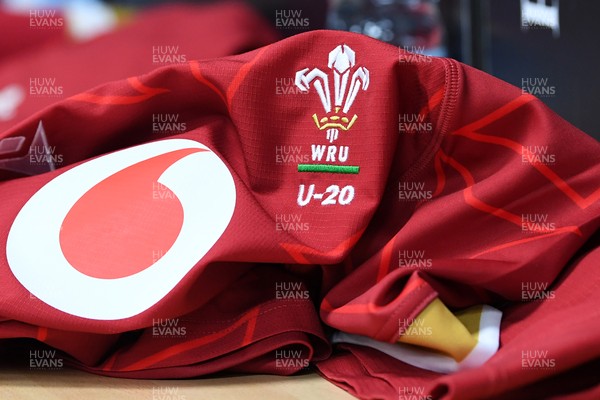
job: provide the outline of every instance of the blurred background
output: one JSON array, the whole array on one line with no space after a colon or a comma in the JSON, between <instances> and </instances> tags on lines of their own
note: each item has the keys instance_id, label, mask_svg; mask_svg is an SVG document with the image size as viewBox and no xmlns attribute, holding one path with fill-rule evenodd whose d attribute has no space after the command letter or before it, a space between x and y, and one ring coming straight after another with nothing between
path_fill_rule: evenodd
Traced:
<instances>
[{"instance_id":1,"label":"blurred background","mask_svg":"<svg viewBox=\"0 0 600 400\"><path fill-rule=\"evenodd\" d=\"M62 68L69 70L69 76L64 78L64 95L69 95L109 80L139 74L164 65L243 52L308 30L325 29L343 30L361 33L423 55L451 57L496 76L538 97L561 116L588 134L600 139L600 124L595 117L600 89L600 55L598 49L600 26L594 23L600 13L600 2L592 0L245 0L230 1L94 0L2 0L0 19L0 122L14 123L13 117L18 114L16 99L24 96L18 81L35 75L44 65L52 71L51 76L60 80ZM63 49L63 59L53 59L53 69L49 65L50 49ZM71 84L70 77L83 71L89 74ZM38 101L41 108L47 99ZM28 68L28 73L16 74Z\"/></svg>"}]
</instances>

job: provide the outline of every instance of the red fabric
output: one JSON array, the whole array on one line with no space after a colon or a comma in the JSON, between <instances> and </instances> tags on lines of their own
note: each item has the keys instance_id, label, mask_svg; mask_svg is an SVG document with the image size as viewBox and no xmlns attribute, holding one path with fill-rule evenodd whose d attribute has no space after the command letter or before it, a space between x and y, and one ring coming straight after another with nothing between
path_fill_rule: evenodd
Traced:
<instances>
[{"instance_id":1,"label":"red fabric","mask_svg":"<svg viewBox=\"0 0 600 400\"><path fill-rule=\"evenodd\" d=\"M437 399L492 399L571 398L594 399L597 392L598 341L593 322L597 317L597 283L600 279L597 266L600 258L600 250L596 247L594 251L581 256L567 269L553 287L555 298L547 301L512 305L505 307L501 331L501 348L483 367L446 376L408 365L369 348L350 345L341 345L339 350L346 349L351 351L336 352L333 357L317 365L323 375L360 398L377 399L391 399L398 395L402 399L408 399L412 395L403 395L402 390L413 393L423 390L422 395ZM524 369L522 352L537 351L547 352L546 358L553 361L554 368L527 368L527 361ZM572 392L583 392L573 396Z\"/></svg>"},{"instance_id":2,"label":"red fabric","mask_svg":"<svg viewBox=\"0 0 600 400\"><path fill-rule=\"evenodd\" d=\"M457 399L503 397L579 367L587 375L600 347L597 317L598 243L590 240L600 223L600 144L553 114L540 101L499 80L448 59L400 62L397 48L351 33L317 31L296 36L246 54L161 68L138 77L114 81L54 103L3 132L0 139L25 135L29 144L42 121L48 142L63 158L57 170L37 175L4 180L0 185L2 196L0 246L5 246L10 227L25 203L50 181L105 153L143 143L174 138L195 140L211 148L231 171L236 191L235 211L227 229L211 249L162 300L139 314L119 320L86 319L59 310L31 297L11 271L4 249L0 253L0 333L3 338L34 337L63 351L69 363L93 372L115 376L146 378L190 377L225 370L287 374L301 370L304 366L282 367L275 350L293 349L300 360L311 359L324 376L361 398L398 398L400 388L423 387L432 398ZM446 376L413 368L370 349L343 345L328 359L330 351L322 325L387 341L397 340L399 320L413 318L436 296L453 309L486 302L504 310L500 352L481 368ZM302 161L310 158L311 145L328 145L324 132L317 129L311 115L324 112L314 88L309 94L277 94L278 79L293 79L298 71L315 68L328 72L328 53L344 43L356 53L356 65L369 69L370 87L360 91L349 113L358 115L355 125L335 142L349 148L348 165L360 166L359 174L299 173L295 162L278 163L276 148L299 148ZM356 193L351 203L322 206L315 200L302 207L296 202L301 184L323 191L330 185L352 186ZM187 125L184 133L152 134L152 117L155 112L176 113ZM152 338L154 319L178 318L187 328L183 338ZM556 363L554 368L522 370L522 351L545 350ZM523 305L522 283L546 282L555 298ZM399 250L423 250L432 268L399 267ZM399 183L422 183L431 196L425 201L399 200ZM398 132L401 115L419 115L432 127L424 132ZM310 292L310 299L277 299L277 287L283 282L302 282L300 293ZM546 146L556 160L548 165L529 162L523 146ZM280 215L299 215L309 228L305 233L276 229ZM522 215L543 214L554 224L551 231L523 225ZM81 344L100 335L106 338L91 358ZM111 251L111 238L99 230L94 246ZM111 227L133 224L126 213L115 213ZM593 391L587 381L571 391ZM67 332L76 332L72 340L63 340Z\"/></svg>"},{"instance_id":3,"label":"red fabric","mask_svg":"<svg viewBox=\"0 0 600 400\"><path fill-rule=\"evenodd\" d=\"M152 70L180 62L184 64L192 60L219 57L240 53L268 44L276 40L278 36L261 17L241 2L225 2L221 4L199 6L179 5L155 7L142 12L118 29L82 44L69 40L54 41L39 49L34 47L32 51L23 50L8 63L0 64L0 88L10 84L20 84L28 95L31 91L30 79L52 79L54 87L61 88L59 95L30 95L18 106L16 117L8 121L0 121L0 131L4 131L34 113L60 100L109 81L140 75ZM36 30L28 30L21 40L36 35L49 42L57 30L40 28ZM17 26L3 27L4 37L21 38L20 30L27 21L23 21Z\"/></svg>"},{"instance_id":4,"label":"red fabric","mask_svg":"<svg viewBox=\"0 0 600 400\"><path fill-rule=\"evenodd\" d=\"M41 17L34 14L27 15L13 14L0 11L0 24L3 34L0 38L0 59L4 63L6 58L25 52L37 51L39 47L58 44L67 40L67 35L64 17L57 12L54 17ZM53 27L48 26L50 20L53 20Z\"/></svg>"}]
</instances>

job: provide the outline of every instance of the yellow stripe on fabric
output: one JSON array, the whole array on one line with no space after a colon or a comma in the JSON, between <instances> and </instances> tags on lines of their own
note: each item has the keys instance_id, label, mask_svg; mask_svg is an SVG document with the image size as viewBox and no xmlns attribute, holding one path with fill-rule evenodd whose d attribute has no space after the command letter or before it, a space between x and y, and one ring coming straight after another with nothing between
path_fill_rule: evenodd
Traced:
<instances>
[{"instance_id":1,"label":"yellow stripe on fabric","mask_svg":"<svg viewBox=\"0 0 600 400\"><path fill-rule=\"evenodd\" d=\"M402 329L398 342L415 345L444 353L452 357L458 362L462 361L473 349L477 343L477 339L472 335L470 330L473 326L476 317L478 327L474 330L478 331L479 315L481 312L481 307L475 310L478 314L478 317L471 313L465 313L461 315L469 326L468 329L437 297L406 327Z\"/></svg>"},{"instance_id":2,"label":"yellow stripe on fabric","mask_svg":"<svg viewBox=\"0 0 600 400\"><path fill-rule=\"evenodd\" d=\"M480 321L483 308L483 305L479 305L460 311L455 314L456 316L470 333L477 343L479 341Z\"/></svg>"}]
</instances>

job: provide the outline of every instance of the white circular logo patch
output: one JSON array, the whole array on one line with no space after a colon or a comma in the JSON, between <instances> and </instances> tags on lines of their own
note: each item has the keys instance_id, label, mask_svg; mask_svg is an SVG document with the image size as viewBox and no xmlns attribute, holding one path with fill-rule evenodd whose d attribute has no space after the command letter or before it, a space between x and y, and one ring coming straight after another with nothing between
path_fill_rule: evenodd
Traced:
<instances>
[{"instance_id":1,"label":"white circular logo patch","mask_svg":"<svg viewBox=\"0 0 600 400\"><path fill-rule=\"evenodd\" d=\"M206 146L188 139L171 139L146 144L115 152L84 163L58 176L35 193L23 207L14 221L7 239L7 257L10 268L21 284L40 300L61 311L81 317L100 320L114 320L132 317L148 309L167 295L216 243L227 227L235 210L236 194L233 177L224 162Z\"/></svg>"}]
</instances>

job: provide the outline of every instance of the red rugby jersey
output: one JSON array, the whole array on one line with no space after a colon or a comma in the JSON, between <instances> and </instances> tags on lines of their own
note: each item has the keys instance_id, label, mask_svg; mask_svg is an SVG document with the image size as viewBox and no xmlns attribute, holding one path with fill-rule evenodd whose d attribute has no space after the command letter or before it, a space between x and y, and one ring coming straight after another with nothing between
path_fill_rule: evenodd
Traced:
<instances>
[{"instance_id":1,"label":"red rugby jersey","mask_svg":"<svg viewBox=\"0 0 600 400\"><path fill-rule=\"evenodd\" d=\"M119 377L152 378L194 377L223 370L291 374L315 365L325 377L361 398L499 398L593 395L594 369L599 347L597 308L600 145L567 123L531 95L453 60L407 53L392 46L352 33L318 31L302 34L239 56L187 62L109 83L56 102L4 131L0 137L0 167L13 173L0 184L2 198L0 240L0 336L7 339L32 338L60 351L51 357L92 372ZM503 310L499 351L481 366L445 375L412 366L369 347L342 343L332 347L328 336L333 330L393 344L402 339L402 322L414 321L437 300L453 312L484 303ZM549 379L570 383L557 387L544 383ZM45 357L33 352L34 366Z\"/></svg>"}]
</instances>

